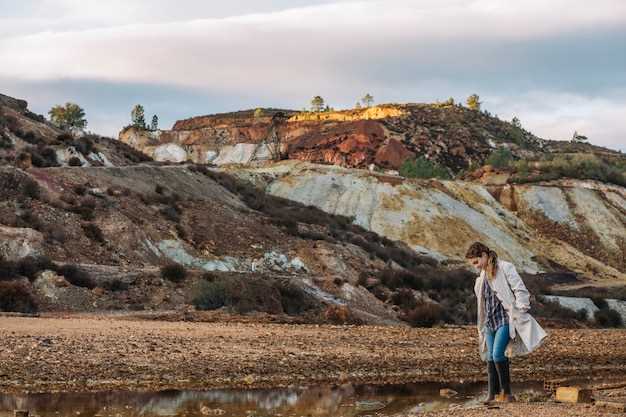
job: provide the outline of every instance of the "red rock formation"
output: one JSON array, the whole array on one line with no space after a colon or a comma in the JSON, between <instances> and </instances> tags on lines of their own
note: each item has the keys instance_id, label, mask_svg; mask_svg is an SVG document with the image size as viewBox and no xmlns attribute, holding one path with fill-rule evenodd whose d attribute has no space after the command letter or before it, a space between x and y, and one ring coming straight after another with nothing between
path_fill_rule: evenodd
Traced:
<instances>
[{"instance_id":1,"label":"red rock formation","mask_svg":"<svg viewBox=\"0 0 626 417\"><path fill-rule=\"evenodd\" d=\"M457 106L448 106L421 104L404 105L384 105L367 109L317 113L263 109L261 117L255 117L253 110L198 117L177 121L172 130L163 132L160 137L159 144L174 142L193 152L192 160L202 161L207 152L219 152L223 147L240 143L260 143L265 139L270 129L272 116L280 111L289 118L278 129L288 158L324 163L363 168L373 163L384 168L398 169L406 159L422 155L455 171L482 164L498 144L505 143L514 153L538 150L543 142L529 133L523 133L522 140L511 124L485 114ZM525 140L523 148L507 140L517 134L516 141Z\"/></svg>"},{"instance_id":2,"label":"red rock formation","mask_svg":"<svg viewBox=\"0 0 626 417\"><path fill-rule=\"evenodd\" d=\"M382 167L396 169L400 168L400 167L406 159L414 158L416 154L406 149L406 148L402 143L395 139L390 139L386 144L380 147L375 157L375 163Z\"/></svg>"}]
</instances>

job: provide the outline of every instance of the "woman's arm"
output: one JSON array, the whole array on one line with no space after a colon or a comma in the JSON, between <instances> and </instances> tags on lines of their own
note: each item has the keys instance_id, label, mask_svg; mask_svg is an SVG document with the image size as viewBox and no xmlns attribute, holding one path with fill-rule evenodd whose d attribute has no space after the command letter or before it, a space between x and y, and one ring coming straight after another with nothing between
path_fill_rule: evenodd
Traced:
<instances>
[{"instance_id":1,"label":"woman's arm","mask_svg":"<svg viewBox=\"0 0 626 417\"><path fill-rule=\"evenodd\" d=\"M519 310L525 312L530 309L530 295L523 281L520 276L517 272L515 266L510 262L503 272L515 296L515 307Z\"/></svg>"}]
</instances>

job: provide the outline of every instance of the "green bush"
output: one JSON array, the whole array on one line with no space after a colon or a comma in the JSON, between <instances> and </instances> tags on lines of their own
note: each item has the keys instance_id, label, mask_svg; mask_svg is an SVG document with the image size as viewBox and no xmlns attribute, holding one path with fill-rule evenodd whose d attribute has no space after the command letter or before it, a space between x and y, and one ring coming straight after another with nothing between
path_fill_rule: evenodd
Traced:
<instances>
[{"instance_id":1,"label":"green bush","mask_svg":"<svg viewBox=\"0 0 626 417\"><path fill-rule=\"evenodd\" d=\"M579 179L589 179L626 186L626 169L624 165L626 162L616 161L607 161L602 159L595 155L587 154L565 154L563 155L548 155L542 160L534 161L535 169L539 171L539 174L527 175L527 173L520 171L519 166L524 163L521 160L514 165L518 168L518 174L512 178L512 182L521 183L528 182L554 180L565 177Z\"/></svg>"},{"instance_id":2,"label":"green bush","mask_svg":"<svg viewBox=\"0 0 626 417\"><path fill-rule=\"evenodd\" d=\"M422 156L414 160L406 160L400 168L399 173L404 177L411 178L431 179L429 178L447 179L451 178L450 174L444 167L437 163L431 161Z\"/></svg>"},{"instance_id":3,"label":"green bush","mask_svg":"<svg viewBox=\"0 0 626 417\"><path fill-rule=\"evenodd\" d=\"M513 156L510 150L505 148L498 148L486 159L485 163L494 167L499 168L505 168L509 166L513 159Z\"/></svg>"}]
</instances>

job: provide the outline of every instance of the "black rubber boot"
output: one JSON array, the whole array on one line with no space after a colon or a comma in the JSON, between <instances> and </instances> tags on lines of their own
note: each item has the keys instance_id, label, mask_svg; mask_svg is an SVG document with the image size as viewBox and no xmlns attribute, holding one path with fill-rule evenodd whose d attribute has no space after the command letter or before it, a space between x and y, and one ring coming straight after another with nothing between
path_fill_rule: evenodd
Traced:
<instances>
[{"instance_id":1,"label":"black rubber boot","mask_svg":"<svg viewBox=\"0 0 626 417\"><path fill-rule=\"evenodd\" d=\"M496 397L500 392L500 384L498 375L495 363L492 361L487 361L488 367L488 392L487 396L483 401L483 403L487 404L495 401Z\"/></svg>"},{"instance_id":2,"label":"black rubber boot","mask_svg":"<svg viewBox=\"0 0 626 417\"><path fill-rule=\"evenodd\" d=\"M504 362L495 362L495 365L499 379L502 396L500 400L504 402L511 402L516 400L511 393L510 378L510 363L507 358Z\"/></svg>"}]
</instances>

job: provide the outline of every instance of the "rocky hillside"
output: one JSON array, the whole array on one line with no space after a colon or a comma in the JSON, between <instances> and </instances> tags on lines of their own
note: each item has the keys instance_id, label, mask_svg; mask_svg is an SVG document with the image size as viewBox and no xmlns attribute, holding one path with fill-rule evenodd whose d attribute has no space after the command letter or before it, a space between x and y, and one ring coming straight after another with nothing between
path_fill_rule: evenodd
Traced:
<instances>
[{"instance_id":1,"label":"rocky hillside","mask_svg":"<svg viewBox=\"0 0 626 417\"><path fill-rule=\"evenodd\" d=\"M24 168L32 166L44 167L63 166L112 166L127 165L152 160L139 151L119 141L80 131L71 133L64 132L47 122L43 116L35 114L28 109L26 101L0 94L0 164L15 164Z\"/></svg>"},{"instance_id":2,"label":"rocky hillside","mask_svg":"<svg viewBox=\"0 0 626 417\"><path fill-rule=\"evenodd\" d=\"M230 148L244 159L249 146L258 147L265 128L279 111L288 120L278 129L300 128L289 133L308 140L286 143L293 153L318 147L320 128L329 135L325 146L336 142L360 144L378 137L380 146L372 157L392 142L387 136L401 120L414 120L421 106L388 106L352 113L299 114L273 110L252 120L250 112L180 121L172 132L142 133L132 145L148 151L156 142L155 153L169 147L197 152L205 143L203 132L218 132L223 145L215 160L227 161L220 168L197 164L168 165L154 161L122 142L91 135L69 135L29 112L24 102L2 96L0 196L0 311L85 311L136 310L144 313L176 310L184 319L223 319L231 314L253 314L250 320L279 320L317 322L432 325L438 322L462 324L472 322L475 308L472 292L474 272L467 270L462 257L471 240L483 240L520 268L537 296L555 285L617 287L626 283L625 246L626 190L592 181L563 180L536 184L512 184L494 180L499 174L490 171L486 183L455 181L413 180L347 167L316 164L293 160L254 166L231 164L222 150ZM539 297L534 300L537 316L553 319L558 316L568 323L583 320L572 311ZM526 145L515 148L515 152L530 152L549 143L532 137ZM166 141L167 135L187 135L189 150ZM409 153L419 141L394 139ZM258 141L226 145L236 135Z\"/></svg>"},{"instance_id":3,"label":"rocky hillside","mask_svg":"<svg viewBox=\"0 0 626 417\"><path fill-rule=\"evenodd\" d=\"M159 160L175 162L190 161L220 165L269 160L271 156L267 139L271 132L273 116L280 111L285 119L277 125L277 134L280 139L284 158L356 168L375 166L382 169L398 169L406 159L423 156L446 167L452 173L482 165L486 158L498 147L507 147L516 156L524 158L547 152L565 152L562 142L544 140L519 127L484 113L468 109L462 106L438 104L408 104L404 105L383 105L365 109L317 113L270 109L259 112L248 111L197 117L177 122L171 130L155 132L126 128L120 134L119 139ZM578 144L575 151L615 153L608 150L584 144Z\"/></svg>"},{"instance_id":4,"label":"rocky hillside","mask_svg":"<svg viewBox=\"0 0 626 417\"><path fill-rule=\"evenodd\" d=\"M294 161L287 161L270 166L254 168L231 168L232 172L255 183L270 194L291 199L306 205L313 205L329 213L353 217L356 224L394 240L402 241L419 253L431 256L445 262L462 262L466 248L475 240L480 240L492 247L503 257L529 273L544 272L560 268L580 273L582 280L600 283L626 283L626 188L591 181L565 180L531 184L486 185L462 181L411 180L359 170L317 165Z\"/></svg>"}]
</instances>

